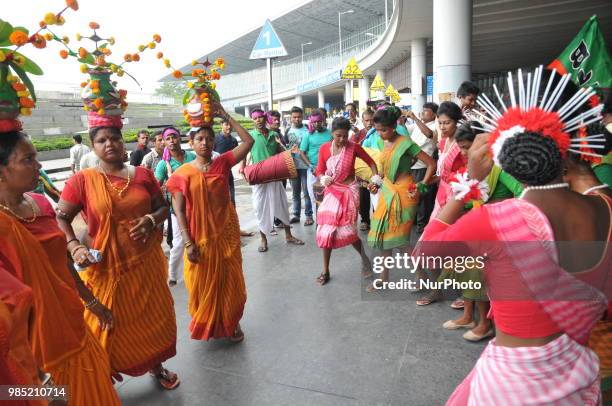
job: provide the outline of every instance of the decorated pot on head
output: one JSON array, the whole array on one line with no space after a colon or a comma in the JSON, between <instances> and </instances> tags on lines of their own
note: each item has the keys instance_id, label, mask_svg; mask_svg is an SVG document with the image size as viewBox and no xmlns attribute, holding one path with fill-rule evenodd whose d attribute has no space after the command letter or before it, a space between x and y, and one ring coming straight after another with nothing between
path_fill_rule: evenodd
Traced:
<instances>
[{"instance_id":1,"label":"decorated pot on head","mask_svg":"<svg viewBox=\"0 0 612 406\"><path fill-rule=\"evenodd\" d=\"M225 63L222 58L218 58L212 63L207 59L203 62L194 61L190 64L195 67L189 72L185 73L172 67L169 59L164 59L164 54L160 51L157 55L158 59L163 59L164 65L172 70L172 76L177 79L183 79L186 83L188 89L183 98L183 103L186 107L183 111L184 119L192 128L209 127L213 125L213 118L212 103L221 101L216 89L216 85L213 81L221 79L219 71L224 69Z\"/></svg>"},{"instance_id":2,"label":"decorated pot on head","mask_svg":"<svg viewBox=\"0 0 612 406\"><path fill-rule=\"evenodd\" d=\"M27 116L31 115L31 110L35 107L36 97L33 85L27 74L42 75L43 72L39 66L17 50L29 44L38 49L46 48L48 40L53 36L48 29L49 25L62 25L65 21L63 14L69 9L78 10L78 4L76 0L67 0L64 7L59 13L47 13L39 24L39 28L34 33L30 34L29 30L23 27L15 27L8 22L0 19L0 47L0 133L22 130L22 123L17 119L20 115Z\"/></svg>"},{"instance_id":3,"label":"decorated pot on head","mask_svg":"<svg viewBox=\"0 0 612 406\"><path fill-rule=\"evenodd\" d=\"M120 77L127 73L124 69L125 64L139 61L142 53L148 49L154 49L157 43L161 42L161 37L154 33L152 41L145 45L138 45L138 52L126 54L120 64L107 61L107 57L112 54L110 47L116 43L114 37L102 38L97 31L101 26L95 22L90 22L89 26L94 32L88 36L76 35L76 40L79 41L87 39L94 43L94 49L90 51L80 46L76 51L70 48L65 40L56 37L52 38L61 42L64 48L60 52L60 56L66 60L69 56L77 58L81 65L80 69L82 73L88 74L88 78L81 84L82 89L81 94L84 110L88 112L88 123L90 128L105 126L122 128L122 114L126 111L128 104L126 100L127 90L117 88L117 82L112 79L113 73ZM128 73L137 84L139 83Z\"/></svg>"}]
</instances>

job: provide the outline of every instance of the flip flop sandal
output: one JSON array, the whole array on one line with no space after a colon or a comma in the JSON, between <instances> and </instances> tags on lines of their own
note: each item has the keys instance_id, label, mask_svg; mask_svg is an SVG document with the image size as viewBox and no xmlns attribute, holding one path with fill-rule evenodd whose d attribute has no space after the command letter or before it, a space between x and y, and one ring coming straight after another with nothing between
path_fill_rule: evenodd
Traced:
<instances>
[{"instance_id":1,"label":"flip flop sandal","mask_svg":"<svg viewBox=\"0 0 612 406\"><path fill-rule=\"evenodd\" d=\"M449 320L444 323L443 323L442 327L449 330L455 330L463 328L466 329L470 329L470 330L476 327L476 323L473 321L467 324L458 324L453 321L453 320Z\"/></svg>"},{"instance_id":2,"label":"flip flop sandal","mask_svg":"<svg viewBox=\"0 0 612 406\"><path fill-rule=\"evenodd\" d=\"M330 280L331 278L329 273L321 273L316 279L317 283L318 283L322 286L326 285Z\"/></svg>"},{"instance_id":3,"label":"flip flop sandal","mask_svg":"<svg viewBox=\"0 0 612 406\"><path fill-rule=\"evenodd\" d=\"M434 295L430 295L432 294L429 295L417 300L416 303L417 306L426 306L431 304L440 300L439 298Z\"/></svg>"},{"instance_id":4,"label":"flip flop sandal","mask_svg":"<svg viewBox=\"0 0 612 406\"><path fill-rule=\"evenodd\" d=\"M491 329L488 331L483 335L478 335L472 332L472 330L468 330L463 336L465 340L473 342L477 342L482 340L493 336L495 332L494 333L494 329Z\"/></svg>"},{"instance_id":5,"label":"flip flop sandal","mask_svg":"<svg viewBox=\"0 0 612 406\"><path fill-rule=\"evenodd\" d=\"M294 238L287 240L286 239L286 244L291 244L300 246L305 244L304 243L304 242L294 237Z\"/></svg>"},{"instance_id":6,"label":"flip flop sandal","mask_svg":"<svg viewBox=\"0 0 612 406\"><path fill-rule=\"evenodd\" d=\"M162 370L159 374L155 374L151 371L150 373L164 389L169 390L174 390L180 385L180 381L175 373L174 375L174 379L171 378L170 372L166 368L162 368Z\"/></svg>"},{"instance_id":7,"label":"flip flop sandal","mask_svg":"<svg viewBox=\"0 0 612 406\"><path fill-rule=\"evenodd\" d=\"M367 223L361 223L360 226L360 230L363 231L367 231L371 228L370 227Z\"/></svg>"},{"instance_id":8,"label":"flip flop sandal","mask_svg":"<svg viewBox=\"0 0 612 406\"><path fill-rule=\"evenodd\" d=\"M171 287L172 287L176 286L177 282L176 280L169 280L168 282L168 286Z\"/></svg>"},{"instance_id":9,"label":"flip flop sandal","mask_svg":"<svg viewBox=\"0 0 612 406\"><path fill-rule=\"evenodd\" d=\"M451 308L461 310L459 309L463 309L465 305L465 303L463 299L456 299L450 306Z\"/></svg>"},{"instance_id":10,"label":"flip flop sandal","mask_svg":"<svg viewBox=\"0 0 612 406\"><path fill-rule=\"evenodd\" d=\"M260 245L258 248L258 252L263 253L268 251L268 247L267 244L265 245Z\"/></svg>"},{"instance_id":11,"label":"flip flop sandal","mask_svg":"<svg viewBox=\"0 0 612 406\"><path fill-rule=\"evenodd\" d=\"M304 225L305 226L310 226L314 224L314 220L311 218L309 218L305 220Z\"/></svg>"},{"instance_id":12,"label":"flip flop sandal","mask_svg":"<svg viewBox=\"0 0 612 406\"><path fill-rule=\"evenodd\" d=\"M255 235L255 233L253 232L241 231L240 234L241 237L251 237Z\"/></svg>"},{"instance_id":13,"label":"flip flop sandal","mask_svg":"<svg viewBox=\"0 0 612 406\"><path fill-rule=\"evenodd\" d=\"M236 343L242 342L244 339L244 334L241 329L236 329L233 334L229 339L231 342Z\"/></svg>"}]
</instances>

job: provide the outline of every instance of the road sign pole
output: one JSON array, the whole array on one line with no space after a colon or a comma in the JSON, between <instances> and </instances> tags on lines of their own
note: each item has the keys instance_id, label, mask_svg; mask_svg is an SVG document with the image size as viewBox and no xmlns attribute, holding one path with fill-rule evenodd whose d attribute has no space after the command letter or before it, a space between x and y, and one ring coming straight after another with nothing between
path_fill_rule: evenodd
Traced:
<instances>
[{"instance_id":1,"label":"road sign pole","mask_svg":"<svg viewBox=\"0 0 612 406\"><path fill-rule=\"evenodd\" d=\"M272 58L268 58L266 59L267 63L268 85L268 111L272 110L273 108L273 92L272 71Z\"/></svg>"},{"instance_id":2,"label":"road sign pole","mask_svg":"<svg viewBox=\"0 0 612 406\"><path fill-rule=\"evenodd\" d=\"M267 101L269 110L273 110L273 94L272 71L272 59L279 57L288 56L287 52L278 35L272 26L269 20L266 21L261 31L251 52L250 59L266 59L267 66L268 86L268 94Z\"/></svg>"}]
</instances>

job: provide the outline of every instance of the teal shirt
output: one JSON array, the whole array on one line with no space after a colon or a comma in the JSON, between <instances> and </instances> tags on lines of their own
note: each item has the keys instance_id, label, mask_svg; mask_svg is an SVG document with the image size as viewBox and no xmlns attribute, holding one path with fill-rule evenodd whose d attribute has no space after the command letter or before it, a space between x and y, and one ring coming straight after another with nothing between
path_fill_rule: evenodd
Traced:
<instances>
[{"instance_id":1,"label":"teal shirt","mask_svg":"<svg viewBox=\"0 0 612 406\"><path fill-rule=\"evenodd\" d=\"M319 150L322 145L327 142L332 141L333 138L330 129L326 129L322 132L307 133L303 138L300 145L300 149L306 154L309 160L314 167L316 167L318 162L318 158Z\"/></svg>"},{"instance_id":2,"label":"teal shirt","mask_svg":"<svg viewBox=\"0 0 612 406\"><path fill-rule=\"evenodd\" d=\"M154 173L156 178L161 184L165 183L169 178L167 170L166 161L161 160L157 165ZM185 163L195 160L196 156L195 152L189 151L185 151L184 162L181 162L173 158L170 159L170 166L173 173L181 166Z\"/></svg>"},{"instance_id":3,"label":"teal shirt","mask_svg":"<svg viewBox=\"0 0 612 406\"><path fill-rule=\"evenodd\" d=\"M254 143L252 148L250 152L251 158L252 163L257 163L266 159L276 154L277 153L279 144L276 140L277 134L275 131L270 131L267 138L258 130L254 129L249 131L249 134L254 138Z\"/></svg>"},{"instance_id":4,"label":"teal shirt","mask_svg":"<svg viewBox=\"0 0 612 406\"><path fill-rule=\"evenodd\" d=\"M373 133L363 141L362 145L363 147L372 148L376 149L380 139L382 140L380 136L376 131L372 129ZM407 128L401 125L397 125L396 130L397 134L403 136L409 136L409 132L408 132Z\"/></svg>"}]
</instances>

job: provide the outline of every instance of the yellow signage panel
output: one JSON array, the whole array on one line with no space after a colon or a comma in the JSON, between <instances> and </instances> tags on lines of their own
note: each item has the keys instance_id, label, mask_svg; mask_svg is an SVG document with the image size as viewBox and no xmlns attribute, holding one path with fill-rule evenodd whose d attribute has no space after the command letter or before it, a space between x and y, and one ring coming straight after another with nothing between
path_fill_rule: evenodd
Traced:
<instances>
[{"instance_id":1,"label":"yellow signage panel","mask_svg":"<svg viewBox=\"0 0 612 406\"><path fill-rule=\"evenodd\" d=\"M396 92L395 88L394 88L391 83L387 88L385 92L385 96L390 97Z\"/></svg>"},{"instance_id":2,"label":"yellow signage panel","mask_svg":"<svg viewBox=\"0 0 612 406\"><path fill-rule=\"evenodd\" d=\"M357 79L363 79L363 73L359 67L354 57L352 57L349 61L347 65L342 72L341 79L348 79L352 80Z\"/></svg>"},{"instance_id":3,"label":"yellow signage panel","mask_svg":"<svg viewBox=\"0 0 612 406\"><path fill-rule=\"evenodd\" d=\"M371 91L381 91L385 90L386 86L384 82L382 80L380 76L380 75L377 74L374 79L374 80L371 85L370 88Z\"/></svg>"}]
</instances>

